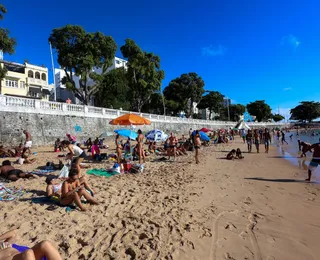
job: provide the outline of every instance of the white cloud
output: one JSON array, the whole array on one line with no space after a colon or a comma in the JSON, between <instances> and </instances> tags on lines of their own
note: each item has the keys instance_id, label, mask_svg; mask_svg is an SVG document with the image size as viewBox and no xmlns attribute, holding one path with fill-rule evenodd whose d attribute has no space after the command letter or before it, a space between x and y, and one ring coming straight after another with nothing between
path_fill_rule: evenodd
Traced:
<instances>
[{"instance_id":1,"label":"white cloud","mask_svg":"<svg viewBox=\"0 0 320 260\"><path fill-rule=\"evenodd\" d=\"M289 91L293 89L290 87L285 88L283 90L285 91Z\"/></svg>"},{"instance_id":2,"label":"white cloud","mask_svg":"<svg viewBox=\"0 0 320 260\"><path fill-rule=\"evenodd\" d=\"M301 43L297 37L291 34L288 34L290 35L284 36L282 37L281 44L287 46L289 46L291 48L295 51L301 44Z\"/></svg>"},{"instance_id":3,"label":"white cloud","mask_svg":"<svg viewBox=\"0 0 320 260\"><path fill-rule=\"evenodd\" d=\"M225 46L219 45L216 47L215 47L211 45L210 46L202 48L202 55L205 56L211 57L218 56L222 56L226 54L227 50L227 48Z\"/></svg>"}]
</instances>

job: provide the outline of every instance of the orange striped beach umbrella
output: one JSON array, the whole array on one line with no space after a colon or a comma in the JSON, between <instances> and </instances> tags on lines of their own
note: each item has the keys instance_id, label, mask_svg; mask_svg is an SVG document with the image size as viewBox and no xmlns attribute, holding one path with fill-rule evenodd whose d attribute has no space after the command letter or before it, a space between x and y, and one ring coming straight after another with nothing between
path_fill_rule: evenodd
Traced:
<instances>
[{"instance_id":1,"label":"orange striped beach umbrella","mask_svg":"<svg viewBox=\"0 0 320 260\"><path fill-rule=\"evenodd\" d=\"M151 121L140 116L135 114L126 114L124 115L119 117L111 121L110 120L110 124L115 125L150 125L151 123Z\"/></svg>"}]
</instances>

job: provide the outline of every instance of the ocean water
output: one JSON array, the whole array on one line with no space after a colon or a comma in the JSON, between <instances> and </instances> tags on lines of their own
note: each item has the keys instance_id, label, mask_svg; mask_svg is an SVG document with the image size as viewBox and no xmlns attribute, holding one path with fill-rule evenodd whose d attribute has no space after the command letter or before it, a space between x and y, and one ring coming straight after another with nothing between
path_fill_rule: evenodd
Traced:
<instances>
[{"instance_id":1,"label":"ocean water","mask_svg":"<svg viewBox=\"0 0 320 260\"><path fill-rule=\"evenodd\" d=\"M300 158L301 152L299 151L298 140L313 144L320 142L320 130L314 130L308 132L300 133L299 135L295 132L286 133L286 140L289 144L282 144L281 140L279 141L275 136L273 139L273 145L277 147L279 152L279 156L283 158L291 163L295 166L304 171L305 171L305 178L307 177L307 173L309 164L312 158L312 152L306 152L307 157ZM312 172L312 181L315 182L320 183L320 165L318 168ZM316 133L315 135L312 135L312 131ZM292 138L289 137L292 135Z\"/></svg>"}]
</instances>

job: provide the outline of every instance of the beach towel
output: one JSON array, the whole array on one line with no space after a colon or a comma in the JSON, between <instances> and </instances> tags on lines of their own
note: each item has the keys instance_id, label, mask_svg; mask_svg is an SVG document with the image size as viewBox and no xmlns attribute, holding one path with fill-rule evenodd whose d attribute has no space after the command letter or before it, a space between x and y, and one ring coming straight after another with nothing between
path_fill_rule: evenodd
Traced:
<instances>
[{"instance_id":1,"label":"beach towel","mask_svg":"<svg viewBox=\"0 0 320 260\"><path fill-rule=\"evenodd\" d=\"M26 192L22 189L24 188L16 189L10 189L6 187L5 186L3 183L0 183L0 201L11 201L21 197Z\"/></svg>"},{"instance_id":2,"label":"beach towel","mask_svg":"<svg viewBox=\"0 0 320 260\"><path fill-rule=\"evenodd\" d=\"M27 173L29 173L42 176L49 175L51 173L57 171L53 169L46 169L44 170L36 170L29 172Z\"/></svg>"},{"instance_id":3,"label":"beach towel","mask_svg":"<svg viewBox=\"0 0 320 260\"><path fill-rule=\"evenodd\" d=\"M59 198L55 197L50 197L52 198L46 197L36 197L31 199L32 203L43 205L44 204L50 204L50 206L46 209L51 210L53 210L57 208L58 207L63 207L67 208L64 210L67 212L73 211L72 210L76 209L76 207L72 205L66 206L62 206L60 203L60 202ZM57 207L52 207L52 206L56 206Z\"/></svg>"},{"instance_id":4,"label":"beach towel","mask_svg":"<svg viewBox=\"0 0 320 260\"><path fill-rule=\"evenodd\" d=\"M109 177L111 177L115 175L119 174L119 172L112 171L108 171L108 170L101 168L103 169L99 169L93 168L95 169L91 169L87 171L87 174L98 176Z\"/></svg>"}]
</instances>

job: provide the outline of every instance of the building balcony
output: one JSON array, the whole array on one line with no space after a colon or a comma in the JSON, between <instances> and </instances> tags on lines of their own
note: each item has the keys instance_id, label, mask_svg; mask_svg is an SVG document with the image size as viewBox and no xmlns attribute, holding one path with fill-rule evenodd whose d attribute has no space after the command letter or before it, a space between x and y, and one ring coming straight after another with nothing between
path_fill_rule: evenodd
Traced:
<instances>
[{"instance_id":1,"label":"building balcony","mask_svg":"<svg viewBox=\"0 0 320 260\"><path fill-rule=\"evenodd\" d=\"M47 81L39 79L32 78L28 77L27 79L27 83L29 84L41 86L45 86L49 85L47 83Z\"/></svg>"}]
</instances>

